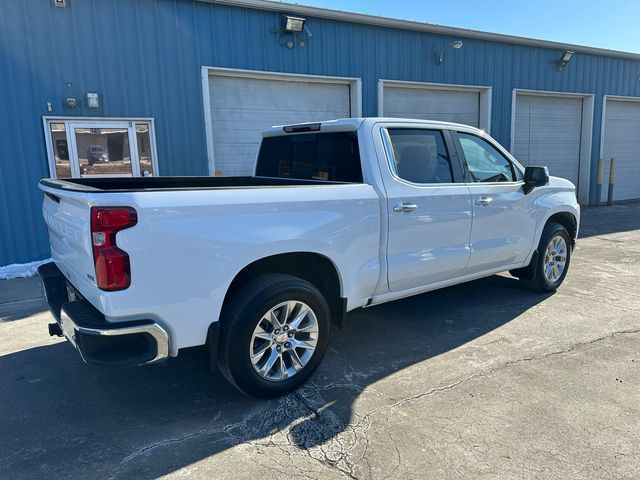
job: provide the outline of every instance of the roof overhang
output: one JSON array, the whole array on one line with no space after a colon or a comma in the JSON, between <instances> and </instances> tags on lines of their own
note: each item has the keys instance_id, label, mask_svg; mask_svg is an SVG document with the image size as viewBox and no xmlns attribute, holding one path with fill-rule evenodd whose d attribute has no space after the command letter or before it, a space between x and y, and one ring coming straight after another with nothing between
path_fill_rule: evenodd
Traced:
<instances>
[{"instance_id":1,"label":"roof overhang","mask_svg":"<svg viewBox=\"0 0 640 480\"><path fill-rule=\"evenodd\" d=\"M586 54L628 59L640 61L640 54L544 40L481 31L391 18L302 5L269 0L196 0L201 2L222 4L238 7L297 14L320 18L392 28L444 35L452 37L462 37L511 44L530 46L549 49L569 50Z\"/></svg>"}]
</instances>

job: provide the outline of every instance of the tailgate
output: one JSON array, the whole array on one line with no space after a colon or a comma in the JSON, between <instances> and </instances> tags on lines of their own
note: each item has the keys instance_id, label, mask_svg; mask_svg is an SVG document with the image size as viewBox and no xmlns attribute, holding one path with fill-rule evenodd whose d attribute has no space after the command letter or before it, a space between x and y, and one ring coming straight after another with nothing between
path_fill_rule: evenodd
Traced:
<instances>
[{"instance_id":1,"label":"tailgate","mask_svg":"<svg viewBox=\"0 0 640 480\"><path fill-rule=\"evenodd\" d=\"M97 290L95 282L95 271L91 241L90 226L90 201L87 193L72 192L53 188L40 184L40 188L45 192L43 204L43 216L47 227L52 256L58 267L63 273L80 292L87 297L93 297Z\"/></svg>"}]
</instances>

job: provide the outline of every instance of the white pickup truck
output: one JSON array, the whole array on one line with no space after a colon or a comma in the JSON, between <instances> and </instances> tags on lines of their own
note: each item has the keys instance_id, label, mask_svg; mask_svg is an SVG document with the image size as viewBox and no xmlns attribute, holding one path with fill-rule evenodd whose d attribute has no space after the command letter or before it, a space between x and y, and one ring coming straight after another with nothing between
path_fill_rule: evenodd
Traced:
<instances>
[{"instance_id":1,"label":"white pickup truck","mask_svg":"<svg viewBox=\"0 0 640 480\"><path fill-rule=\"evenodd\" d=\"M341 325L346 312L507 271L538 291L555 291L565 278L578 231L579 209L572 182L549 176L545 167L523 167L502 147L481 130L458 124L413 120L366 118L274 127L263 134L253 177L193 177L42 179L39 187L45 192L43 208L54 261L39 268L55 323L49 326L51 335L65 335L87 363L109 365L137 365L159 362L189 347L207 346L212 365L218 365L227 379L245 393L259 398L279 395L297 388L318 366L328 346L331 322Z\"/></svg>"}]
</instances>

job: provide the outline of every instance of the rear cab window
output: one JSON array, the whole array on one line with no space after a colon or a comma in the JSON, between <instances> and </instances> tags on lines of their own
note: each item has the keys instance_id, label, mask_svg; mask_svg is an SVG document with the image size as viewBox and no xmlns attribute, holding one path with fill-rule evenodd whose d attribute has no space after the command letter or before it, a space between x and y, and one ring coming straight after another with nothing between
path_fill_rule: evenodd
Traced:
<instances>
[{"instance_id":1,"label":"rear cab window","mask_svg":"<svg viewBox=\"0 0 640 480\"><path fill-rule=\"evenodd\" d=\"M263 138L258 156L255 176L273 177L336 182L360 183L363 181L357 134L354 130L347 132L320 132L284 135Z\"/></svg>"}]
</instances>

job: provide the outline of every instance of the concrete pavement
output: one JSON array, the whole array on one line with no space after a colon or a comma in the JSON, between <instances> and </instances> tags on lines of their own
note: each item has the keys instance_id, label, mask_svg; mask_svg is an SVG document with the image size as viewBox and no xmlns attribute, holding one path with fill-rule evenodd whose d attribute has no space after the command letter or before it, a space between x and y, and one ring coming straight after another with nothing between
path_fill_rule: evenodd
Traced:
<instances>
[{"instance_id":1,"label":"concrete pavement","mask_svg":"<svg viewBox=\"0 0 640 480\"><path fill-rule=\"evenodd\" d=\"M335 330L326 359L309 384L294 394L273 401L256 401L240 395L217 375L210 375L197 355L188 355L155 367L115 370L84 366L70 345L47 335L48 318L37 278L0 281L0 478L74 478L93 479L150 478L239 479L270 478L447 479L452 478L637 479L640 474L640 203L584 209L580 242L564 285L553 295L541 295L522 289L514 278L501 275L349 314L345 329Z\"/></svg>"}]
</instances>

